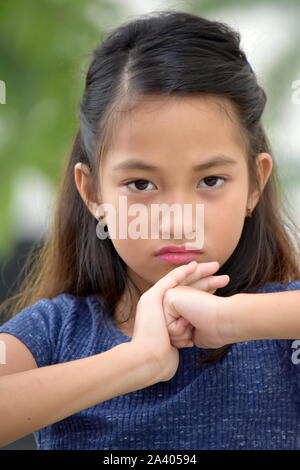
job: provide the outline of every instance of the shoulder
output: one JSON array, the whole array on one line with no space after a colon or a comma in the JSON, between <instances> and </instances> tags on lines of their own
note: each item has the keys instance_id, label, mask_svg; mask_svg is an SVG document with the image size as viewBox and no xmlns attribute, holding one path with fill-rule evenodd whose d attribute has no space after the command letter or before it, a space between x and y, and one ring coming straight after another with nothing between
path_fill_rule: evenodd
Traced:
<instances>
[{"instance_id":1,"label":"shoulder","mask_svg":"<svg viewBox=\"0 0 300 470\"><path fill-rule=\"evenodd\" d=\"M97 311L90 302L90 297L83 297L77 296L67 293L62 293L52 298L41 298L33 304L25 308L0 326L0 332L13 334L26 344L28 348L32 351L39 366L49 365L60 361L62 352L65 346L71 348L71 344L75 344L78 337L84 333L87 337L95 324L95 317L100 318L102 310Z\"/></svg>"},{"instance_id":2,"label":"shoulder","mask_svg":"<svg viewBox=\"0 0 300 470\"><path fill-rule=\"evenodd\" d=\"M71 317L78 315L80 311L85 305L85 298L77 297L67 293L63 293L51 298L41 298L31 305L26 307L1 325L0 330L9 326L21 324L24 329L31 324L39 324L41 328L45 327L60 328L64 322Z\"/></svg>"}]
</instances>

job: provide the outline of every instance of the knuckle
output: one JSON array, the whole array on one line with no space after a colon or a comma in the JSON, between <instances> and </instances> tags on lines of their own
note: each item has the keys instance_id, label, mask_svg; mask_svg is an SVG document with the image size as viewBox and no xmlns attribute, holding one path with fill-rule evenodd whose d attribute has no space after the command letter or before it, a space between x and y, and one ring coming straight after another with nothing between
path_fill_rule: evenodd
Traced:
<instances>
[{"instance_id":1,"label":"knuckle","mask_svg":"<svg viewBox=\"0 0 300 470\"><path fill-rule=\"evenodd\" d=\"M165 293L164 298L165 301L170 302L172 301L173 295L173 287L172 289L168 289Z\"/></svg>"},{"instance_id":2,"label":"knuckle","mask_svg":"<svg viewBox=\"0 0 300 470\"><path fill-rule=\"evenodd\" d=\"M172 289L167 290L165 294L165 300L169 305L173 306L175 300L176 294L176 292L174 288L170 288Z\"/></svg>"}]
</instances>

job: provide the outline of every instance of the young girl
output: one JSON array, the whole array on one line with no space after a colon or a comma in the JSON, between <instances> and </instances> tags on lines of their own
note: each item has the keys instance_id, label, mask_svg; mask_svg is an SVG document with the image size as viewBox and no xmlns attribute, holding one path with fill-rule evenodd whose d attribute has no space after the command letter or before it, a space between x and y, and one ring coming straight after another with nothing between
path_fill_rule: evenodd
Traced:
<instances>
[{"instance_id":1,"label":"young girl","mask_svg":"<svg viewBox=\"0 0 300 470\"><path fill-rule=\"evenodd\" d=\"M116 28L95 50L87 73L85 90L80 105L80 124L59 190L52 230L20 292L11 315L0 328L0 338L5 357L0 366L0 412L1 416L0 443L4 445L34 431L38 449L295 449L300 447L300 377L296 338L300 336L300 278L298 253L292 239L293 224L288 227L278 196L276 165L261 122L266 96L239 45L240 35L224 24L183 12L165 11L138 18ZM175 222L183 229L184 223L176 218L169 231L171 241L165 242L163 224L159 225L159 237L112 237L114 221L125 215L119 204L122 195L130 208L136 203L149 210L155 204L204 205L204 243L193 253L161 254L160 249L173 244L173 250L188 249L191 242L185 231L180 239L175 237ZM115 208L115 213L103 211L104 219L98 216L103 203ZM128 210L124 224L128 227L134 213Z\"/></svg>"}]
</instances>

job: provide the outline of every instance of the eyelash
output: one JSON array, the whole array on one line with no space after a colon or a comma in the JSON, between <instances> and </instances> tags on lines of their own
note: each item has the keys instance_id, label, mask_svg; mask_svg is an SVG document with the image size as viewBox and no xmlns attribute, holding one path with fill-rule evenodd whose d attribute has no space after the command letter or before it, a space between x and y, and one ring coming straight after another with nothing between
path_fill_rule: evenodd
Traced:
<instances>
[{"instance_id":1,"label":"eyelash","mask_svg":"<svg viewBox=\"0 0 300 470\"><path fill-rule=\"evenodd\" d=\"M148 192L150 191L140 190L136 190L129 188L129 185L133 183L135 183L139 181L147 182L151 183L151 181L144 179L141 178L139 179L132 180L126 183L125 184L125 185L130 191L138 193L139 192L143 193L144 192ZM202 179L204 180L210 178L216 178L224 180L224 185L228 178L226 178L219 176L215 175L211 175L204 178ZM221 186L213 187L211 188L214 189L218 189L218 188L223 186L222 184ZM206 188L201 188L204 189ZM202 181L201 179L200 181Z\"/></svg>"}]
</instances>

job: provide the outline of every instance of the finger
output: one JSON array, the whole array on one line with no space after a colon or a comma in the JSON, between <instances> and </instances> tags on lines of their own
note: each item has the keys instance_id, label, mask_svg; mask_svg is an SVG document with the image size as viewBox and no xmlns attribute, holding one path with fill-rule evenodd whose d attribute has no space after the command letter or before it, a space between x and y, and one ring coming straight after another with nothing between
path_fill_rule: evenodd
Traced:
<instances>
[{"instance_id":1,"label":"finger","mask_svg":"<svg viewBox=\"0 0 300 470\"><path fill-rule=\"evenodd\" d=\"M190 322L183 317L181 317L183 326L185 327L191 325Z\"/></svg>"},{"instance_id":2,"label":"finger","mask_svg":"<svg viewBox=\"0 0 300 470\"><path fill-rule=\"evenodd\" d=\"M191 341L193 342L193 329L194 329L193 325L189 324L184 330L181 334L177 334L177 332L173 334L171 333L169 327L168 330L169 336L171 344L174 344L179 345L184 348L183 344L185 344Z\"/></svg>"},{"instance_id":3,"label":"finger","mask_svg":"<svg viewBox=\"0 0 300 470\"><path fill-rule=\"evenodd\" d=\"M168 330L170 335L177 335L183 336L181 335L185 334L188 336L190 334L188 328L190 326L191 326L188 320L187 320L183 317L178 317L180 318L176 319L167 325L168 326Z\"/></svg>"},{"instance_id":4,"label":"finger","mask_svg":"<svg viewBox=\"0 0 300 470\"><path fill-rule=\"evenodd\" d=\"M195 282L202 278L206 277L212 274L218 270L219 268L219 264L216 260L212 262L204 263L197 263L197 267L182 283L182 285L191 285L191 283Z\"/></svg>"},{"instance_id":5,"label":"finger","mask_svg":"<svg viewBox=\"0 0 300 470\"><path fill-rule=\"evenodd\" d=\"M225 287L228 283L230 281L230 277L227 275L222 275L218 276L209 276L205 278L199 280L189 285L191 287L192 287L209 292L213 291L215 292L218 288Z\"/></svg>"},{"instance_id":6,"label":"finger","mask_svg":"<svg viewBox=\"0 0 300 470\"><path fill-rule=\"evenodd\" d=\"M168 273L153 285L151 289L152 293L154 289L157 293L163 295L166 290L174 287L182 283L196 268L198 264L194 261L193 261L185 265L182 265L174 269Z\"/></svg>"}]
</instances>

